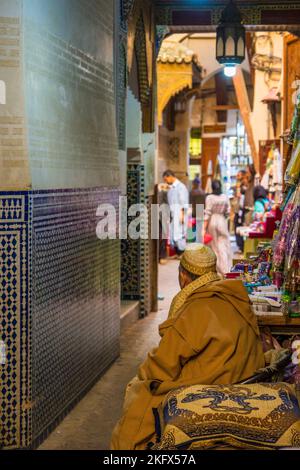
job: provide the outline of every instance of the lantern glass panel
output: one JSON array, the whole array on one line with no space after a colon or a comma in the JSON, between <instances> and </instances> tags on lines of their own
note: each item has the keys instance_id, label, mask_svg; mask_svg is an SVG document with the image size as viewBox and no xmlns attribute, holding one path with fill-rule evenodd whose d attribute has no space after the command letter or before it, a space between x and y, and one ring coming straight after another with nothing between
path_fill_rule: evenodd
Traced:
<instances>
[{"instance_id":1,"label":"lantern glass panel","mask_svg":"<svg viewBox=\"0 0 300 470\"><path fill-rule=\"evenodd\" d=\"M238 41L237 50L237 54L239 57L243 57L245 52L245 45L244 41L242 37L240 37Z\"/></svg>"},{"instance_id":2,"label":"lantern glass panel","mask_svg":"<svg viewBox=\"0 0 300 470\"><path fill-rule=\"evenodd\" d=\"M235 54L235 43L233 38L231 37L233 36L229 36L226 42L226 46L225 55L228 56L234 56Z\"/></svg>"},{"instance_id":3,"label":"lantern glass panel","mask_svg":"<svg viewBox=\"0 0 300 470\"><path fill-rule=\"evenodd\" d=\"M224 43L222 38L221 37L218 39L217 46L217 56L220 57L224 55Z\"/></svg>"},{"instance_id":4,"label":"lantern glass panel","mask_svg":"<svg viewBox=\"0 0 300 470\"><path fill-rule=\"evenodd\" d=\"M224 55L224 42L222 38L220 38L218 39L217 48L217 56L219 57L223 55Z\"/></svg>"}]
</instances>

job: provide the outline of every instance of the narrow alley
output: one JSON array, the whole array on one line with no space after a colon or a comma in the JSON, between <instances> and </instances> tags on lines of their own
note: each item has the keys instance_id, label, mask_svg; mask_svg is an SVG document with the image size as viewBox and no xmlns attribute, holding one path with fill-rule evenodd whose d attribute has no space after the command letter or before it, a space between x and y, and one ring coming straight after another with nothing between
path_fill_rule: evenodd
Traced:
<instances>
[{"instance_id":1,"label":"narrow alley","mask_svg":"<svg viewBox=\"0 0 300 470\"><path fill-rule=\"evenodd\" d=\"M300 449L300 171L300 0L0 0L0 470L5 458L30 458L56 469L48 454L56 458L80 455L87 470L89 452L99 465L102 454L113 458L115 451L201 451L227 448L249 450Z\"/></svg>"},{"instance_id":2,"label":"narrow alley","mask_svg":"<svg viewBox=\"0 0 300 470\"><path fill-rule=\"evenodd\" d=\"M159 295L165 299L159 302L159 311L148 316L125 329L121 335L121 356L83 399L64 420L41 446L39 450L109 450L110 439L113 428L121 415L125 389L127 384L135 375L138 367L143 361L150 350L157 345L159 340L158 327L167 317L170 302L179 289L178 282L178 261L170 260L166 266L160 266L159 274Z\"/></svg>"}]
</instances>

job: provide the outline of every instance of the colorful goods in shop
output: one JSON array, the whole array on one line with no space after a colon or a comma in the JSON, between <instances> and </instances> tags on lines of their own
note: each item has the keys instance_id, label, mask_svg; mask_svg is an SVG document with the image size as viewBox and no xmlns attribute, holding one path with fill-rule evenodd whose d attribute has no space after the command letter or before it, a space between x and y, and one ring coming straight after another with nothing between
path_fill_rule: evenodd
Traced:
<instances>
[{"instance_id":1,"label":"colorful goods in shop","mask_svg":"<svg viewBox=\"0 0 300 470\"><path fill-rule=\"evenodd\" d=\"M286 200L283 207L284 208L282 220L278 235L276 237L274 245L274 256L273 260L274 266L274 281L277 285L282 287L283 293L282 297L284 314L291 317L300 317L300 186L299 182L300 178L300 97L299 95L294 115L289 138L288 143L293 146L291 159L287 168L285 178L287 189L287 193Z\"/></svg>"},{"instance_id":2,"label":"colorful goods in shop","mask_svg":"<svg viewBox=\"0 0 300 470\"><path fill-rule=\"evenodd\" d=\"M250 296L256 292L260 292L259 296L262 297L261 291L264 291L268 286L272 286L271 291L275 289L276 291L276 287L272 285L272 248L270 243L263 243L258 246L258 256L253 256L247 260L240 260L232 269L231 273L226 275L227 278L238 278L242 280ZM276 301L278 301L279 294L277 292L276 297ZM269 291L269 288L265 290Z\"/></svg>"},{"instance_id":3,"label":"colorful goods in shop","mask_svg":"<svg viewBox=\"0 0 300 470\"><path fill-rule=\"evenodd\" d=\"M282 189L282 158L279 149L274 146L273 145L268 154L266 165L266 170L261 182L261 184L268 192L268 193L272 194L274 198L274 202L278 203L280 200Z\"/></svg>"}]
</instances>

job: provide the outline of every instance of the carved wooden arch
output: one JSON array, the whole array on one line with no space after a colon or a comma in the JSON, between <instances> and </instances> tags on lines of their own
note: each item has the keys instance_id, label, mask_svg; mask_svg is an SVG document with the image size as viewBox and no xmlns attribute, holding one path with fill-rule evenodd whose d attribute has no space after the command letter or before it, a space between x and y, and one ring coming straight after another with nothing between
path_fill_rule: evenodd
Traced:
<instances>
[{"instance_id":1,"label":"carved wooden arch","mask_svg":"<svg viewBox=\"0 0 300 470\"><path fill-rule=\"evenodd\" d=\"M134 49L136 30L137 23L140 16L141 10L141 5L139 1L134 3L132 6L131 13L128 19L127 32L127 62L128 70L130 73L132 66L134 54Z\"/></svg>"},{"instance_id":2,"label":"carved wooden arch","mask_svg":"<svg viewBox=\"0 0 300 470\"><path fill-rule=\"evenodd\" d=\"M164 63L158 62L157 67L158 98L158 124L163 125L163 112L172 97L173 97L186 88L192 89L193 83L193 63L188 64L184 63L176 64ZM177 79L174 79L175 75Z\"/></svg>"},{"instance_id":3,"label":"carved wooden arch","mask_svg":"<svg viewBox=\"0 0 300 470\"><path fill-rule=\"evenodd\" d=\"M118 80L117 97L118 101L117 118L118 128L119 144L119 148L125 151L126 147L126 102L127 80L127 56L126 43L120 41L119 47Z\"/></svg>"},{"instance_id":4,"label":"carved wooden arch","mask_svg":"<svg viewBox=\"0 0 300 470\"><path fill-rule=\"evenodd\" d=\"M153 78L151 63L151 59L153 55L153 46L155 42L155 31L153 31L150 38L150 34L146 34L146 30L149 31L153 29L152 25L154 22L154 11L152 11L152 2L148 0L135 0L131 7L131 12L128 19L127 38L127 56L128 70L130 71L132 66L133 56L137 30L138 22L142 19L144 23L145 39L146 48L148 61L148 80L151 86Z\"/></svg>"},{"instance_id":5,"label":"carved wooden arch","mask_svg":"<svg viewBox=\"0 0 300 470\"><path fill-rule=\"evenodd\" d=\"M151 93L148 77L147 49L146 42L146 37L144 20L142 12L137 22L136 27L134 47L136 52L137 64L138 68L139 90L139 99L142 105L147 105L149 102L150 91Z\"/></svg>"},{"instance_id":6,"label":"carved wooden arch","mask_svg":"<svg viewBox=\"0 0 300 470\"><path fill-rule=\"evenodd\" d=\"M153 88L155 69L155 31L153 27L154 15L153 5L151 1L137 0L133 5L128 25L127 54L127 59L128 71L130 74L132 70L134 57L136 58L139 87L139 92L137 97L141 105L143 120L142 124L143 132L154 132L154 111Z\"/></svg>"}]
</instances>

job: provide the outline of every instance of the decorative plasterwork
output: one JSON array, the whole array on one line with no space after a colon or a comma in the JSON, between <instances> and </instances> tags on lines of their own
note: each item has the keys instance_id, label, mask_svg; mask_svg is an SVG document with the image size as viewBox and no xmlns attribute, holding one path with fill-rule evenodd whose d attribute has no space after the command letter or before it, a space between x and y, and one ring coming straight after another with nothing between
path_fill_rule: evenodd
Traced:
<instances>
[{"instance_id":1,"label":"decorative plasterwork","mask_svg":"<svg viewBox=\"0 0 300 470\"><path fill-rule=\"evenodd\" d=\"M129 21L128 20L131 14L134 4L135 0L121 0L122 9L122 13L125 21Z\"/></svg>"},{"instance_id":2,"label":"decorative plasterwork","mask_svg":"<svg viewBox=\"0 0 300 470\"><path fill-rule=\"evenodd\" d=\"M172 10L170 7L167 7L163 8L157 8L156 11L156 24L159 25L172 25Z\"/></svg>"},{"instance_id":3,"label":"decorative plasterwork","mask_svg":"<svg viewBox=\"0 0 300 470\"><path fill-rule=\"evenodd\" d=\"M158 124L162 126L163 120L163 112L170 99L185 88L192 88L193 74L193 67L192 63L188 64L184 63L179 64L175 63L171 64L158 62L157 67L158 100Z\"/></svg>"},{"instance_id":4,"label":"decorative plasterwork","mask_svg":"<svg viewBox=\"0 0 300 470\"><path fill-rule=\"evenodd\" d=\"M246 7L240 8L244 24L261 24L261 8L259 7L253 6L251 7ZM214 25L218 25L221 19L221 15L223 10L222 8L216 8L212 10L212 24Z\"/></svg>"},{"instance_id":5,"label":"decorative plasterwork","mask_svg":"<svg viewBox=\"0 0 300 470\"><path fill-rule=\"evenodd\" d=\"M120 0L119 8L120 16L120 23L119 21L120 29L121 33L127 33L128 20L131 14L135 0Z\"/></svg>"},{"instance_id":6,"label":"decorative plasterwork","mask_svg":"<svg viewBox=\"0 0 300 470\"><path fill-rule=\"evenodd\" d=\"M147 38L151 39L149 32L152 26L152 18L150 18L151 7L151 3L146 0L136 0L132 7L130 16L128 17L127 40L127 58L128 70L130 71L132 66L134 50L136 35L138 31L138 22L142 19L144 23L145 31L147 31ZM153 36L153 43L155 39Z\"/></svg>"},{"instance_id":7,"label":"decorative plasterwork","mask_svg":"<svg viewBox=\"0 0 300 470\"><path fill-rule=\"evenodd\" d=\"M127 47L127 63L128 73L131 72L134 61L133 59L135 54L138 71L139 93L138 98L142 106L143 120L143 132L153 132L154 128L154 107L153 88L155 69L155 41L154 12L153 3L149 0L136 0L132 8L130 16L128 20Z\"/></svg>"},{"instance_id":8,"label":"decorative plasterwork","mask_svg":"<svg viewBox=\"0 0 300 470\"><path fill-rule=\"evenodd\" d=\"M119 47L118 73L118 86L117 90L118 106L117 112L118 124L119 148L125 151L126 147L126 103L127 81L127 72L126 53L126 49L123 42L120 42Z\"/></svg>"},{"instance_id":9,"label":"decorative plasterwork","mask_svg":"<svg viewBox=\"0 0 300 470\"><path fill-rule=\"evenodd\" d=\"M247 25L248 24L250 25L261 24L261 9L257 8L253 8L249 7L250 8L242 8L241 11L242 17L243 19L243 23Z\"/></svg>"},{"instance_id":10,"label":"decorative plasterwork","mask_svg":"<svg viewBox=\"0 0 300 470\"><path fill-rule=\"evenodd\" d=\"M139 99L142 104L149 104L150 89L148 77L148 71L147 54L146 41L145 28L144 24L143 15L141 15L137 23L136 29L135 40L135 49L137 57L138 70L139 80Z\"/></svg>"},{"instance_id":11,"label":"decorative plasterwork","mask_svg":"<svg viewBox=\"0 0 300 470\"><path fill-rule=\"evenodd\" d=\"M175 63L179 64L184 63L189 64L193 62L199 67L201 67L199 62L198 57L194 52L194 51L190 49L183 44L176 41L168 40L168 39L163 42L162 46L158 55L157 61L163 63L168 63L172 64Z\"/></svg>"}]
</instances>

